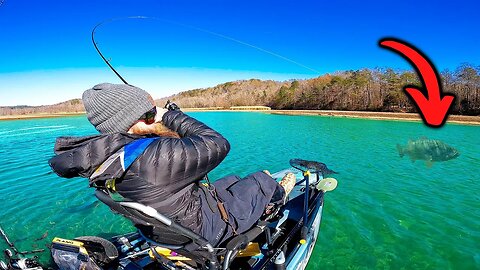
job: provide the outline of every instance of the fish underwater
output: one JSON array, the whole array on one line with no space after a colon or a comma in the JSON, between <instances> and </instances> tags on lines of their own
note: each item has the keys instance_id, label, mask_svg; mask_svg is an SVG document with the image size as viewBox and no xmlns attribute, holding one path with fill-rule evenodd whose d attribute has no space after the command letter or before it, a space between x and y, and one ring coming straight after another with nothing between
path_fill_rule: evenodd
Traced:
<instances>
[{"instance_id":1,"label":"fish underwater","mask_svg":"<svg viewBox=\"0 0 480 270\"><path fill-rule=\"evenodd\" d=\"M397 143L397 149L401 158L407 154L414 163L417 160L425 160L427 167L431 167L434 162L446 161L457 158L460 154L456 149L450 146L439 140L435 140L426 138L421 138L417 140L409 140L406 146L402 146Z\"/></svg>"}]
</instances>

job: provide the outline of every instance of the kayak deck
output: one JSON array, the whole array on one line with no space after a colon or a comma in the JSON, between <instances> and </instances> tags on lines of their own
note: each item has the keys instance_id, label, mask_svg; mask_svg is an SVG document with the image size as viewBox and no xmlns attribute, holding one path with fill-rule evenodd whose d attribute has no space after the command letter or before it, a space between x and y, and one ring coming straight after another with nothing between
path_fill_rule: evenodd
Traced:
<instances>
[{"instance_id":1,"label":"kayak deck","mask_svg":"<svg viewBox=\"0 0 480 270\"><path fill-rule=\"evenodd\" d=\"M243 246L234 253L230 260L228 248L222 253L223 246L216 248L218 259L224 262L223 269L246 269L275 269L280 265L286 269L305 269L317 239L320 225L323 205L324 191L317 189L317 184L323 177L314 173L306 173L309 182L308 191L308 207L305 214L305 198L307 193L306 178L301 170L291 168L276 173L271 176L279 182L288 172L296 175L297 183L290 194L287 202L280 210L276 217L267 223L259 221L263 229L248 239L253 239L244 243L248 247L242 250ZM116 254L110 262L104 264L101 269L118 270L177 269L205 269L192 260L197 256L193 253L182 251L177 248L152 242L139 231L114 237L109 241L103 239L107 244L103 246L104 251L110 248L111 254ZM59 239L60 242L54 243L60 252L69 252L68 240ZM95 244L89 246L84 242L86 246L84 253L88 257L95 256ZM82 237L73 240L81 242L77 245L82 247ZM307 218L307 222L304 227L304 218ZM259 228L257 224L251 231ZM234 237L229 242L239 237ZM97 255L102 255L100 251ZM99 258L106 259L105 256Z\"/></svg>"},{"instance_id":2,"label":"kayak deck","mask_svg":"<svg viewBox=\"0 0 480 270\"><path fill-rule=\"evenodd\" d=\"M300 243L301 235L300 230L303 224L303 214L305 185L302 172L294 168L281 171L271 175L278 181L281 180L284 175L291 172L295 174L297 180L297 184L289 195L289 200L281 211L279 220L269 224L270 230L279 234L276 240L269 246L265 244L260 245L261 254L248 258L237 258L230 269L274 269L275 265L274 261L278 254L283 251L285 255L285 263L286 269L304 269L307 264L315 245L319 230L323 206L323 199L324 193L321 191L311 192L309 202L309 211L307 225L310 229L305 243ZM267 243L268 241L266 234L262 234L253 242L262 243ZM317 182L315 173L311 175L313 184ZM318 180L323 179L320 175Z\"/></svg>"}]
</instances>

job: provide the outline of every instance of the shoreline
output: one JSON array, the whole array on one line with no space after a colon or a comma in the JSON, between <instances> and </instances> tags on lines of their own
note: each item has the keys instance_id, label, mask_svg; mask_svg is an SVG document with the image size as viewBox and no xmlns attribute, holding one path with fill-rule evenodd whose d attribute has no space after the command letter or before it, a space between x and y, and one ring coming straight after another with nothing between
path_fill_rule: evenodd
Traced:
<instances>
[{"instance_id":1,"label":"shoreline","mask_svg":"<svg viewBox=\"0 0 480 270\"><path fill-rule=\"evenodd\" d=\"M186 108L182 111L189 112L257 112L282 115L312 115L321 116L355 118L379 120L413 121L418 122L422 121L418 113L379 112L359 111L347 111L325 110L244 110L238 110L210 108ZM65 112L61 113L44 113L21 115L6 115L0 116L0 121L13 120L23 120L32 119L51 118L84 115L86 112ZM467 125L480 125L480 116L450 115L446 122Z\"/></svg>"},{"instance_id":2,"label":"shoreline","mask_svg":"<svg viewBox=\"0 0 480 270\"><path fill-rule=\"evenodd\" d=\"M54 118L70 116L79 116L77 115L87 114L84 112L64 112L60 113L37 113L33 114L17 115L1 115L0 117L0 121L17 120L39 119L46 118Z\"/></svg>"},{"instance_id":3,"label":"shoreline","mask_svg":"<svg viewBox=\"0 0 480 270\"><path fill-rule=\"evenodd\" d=\"M309 115L328 116L335 117L356 118L378 120L387 120L404 121L421 122L422 120L418 113L408 113L386 112L355 111L346 111L324 110L273 110L265 112L267 113L283 115ZM450 114L446 122L467 125L480 125L480 116L451 115Z\"/></svg>"},{"instance_id":4,"label":"shoreline","mask_svg":"<svg viewBox=\"0 0 480 270\"><path fill-rule=\"evenodd\" d=\"M354 118L378 120L410 121L415 122L421 122L422 120L418 113L409 113L387 112L356 111L321 110L248 110L240 110L201 108L185 108L184 112L258 112L270 114L287 115L309 115L313 116L336 117ZM480 125L480 116L450 115L447 120L447 122L451 123L467 125Z\"/></svg>"}]
</instances>

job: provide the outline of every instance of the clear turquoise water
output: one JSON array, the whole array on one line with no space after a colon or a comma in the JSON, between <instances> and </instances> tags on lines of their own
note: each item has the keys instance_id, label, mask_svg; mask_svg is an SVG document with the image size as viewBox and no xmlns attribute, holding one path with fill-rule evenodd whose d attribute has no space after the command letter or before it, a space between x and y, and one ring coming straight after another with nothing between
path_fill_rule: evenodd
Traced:
<instances>
[{"instance_id":1,"label":"clear turquoise water","mask_svg":"<svg viewBox=\"0 0 480 270\"><path fill-rule=\"evenodd\" d=\"M439 130L428 128L419 123L307 116L287 116L240 112L191 113L229 138L232 147L231 152L224 162L209 175L214 179L230 173L244 175L263 168L275 171L288 167L288 159L296 157L322 161L341 173L336 176L339 182L337 190L327 194L319 239L308 268L317 269L480 269L480 199L478 183L480 172L480 127L448 124ZM129 222L111 213L107 207L97 202L85 179L61 179L50 171L47 161L52 155L55 138L64 135L88 135L96 132L84 116L74 117L0 122L0 192L1 196L0 223L20 250L28 250L45 247L55 236L67 238L84 235L110 236L131 230ZM441 140L458 149L461 154L458 159L436 164L429 169L420 161L413 163L407 158L400 158L396 149L396 143L405 144L408 140L424 136ZM45 239L34 241L47 231L48 235ZM41 258L48 263L49 256L46 251ZM0 248L7 246L2 242Z\"/></svg>"}]
</instances>

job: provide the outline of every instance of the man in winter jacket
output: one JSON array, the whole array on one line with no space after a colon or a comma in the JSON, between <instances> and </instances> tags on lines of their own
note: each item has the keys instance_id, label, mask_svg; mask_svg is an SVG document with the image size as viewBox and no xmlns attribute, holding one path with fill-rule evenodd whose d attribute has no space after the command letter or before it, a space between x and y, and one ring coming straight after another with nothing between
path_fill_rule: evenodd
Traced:
<instances>
[{"instance_id":1,"label":"man in winter jacket","mask_svg":"<svg viewBox=\"0 0 480 270\"><path fill-rule=\"evenodd\" d=\"M105 161L123 147L136 140L147 137L155 138L123 174L122 178L115 181L115 191L125 198L153 207L159 212L201 235L215 246L236 233L242 233L255 224L268 209L268 205L273 201L283 200L295 183L295 176L289 175L283 179L280 186L268 173L261 172L254 173L242 179L236 176L229 176L219 180L214 183L218 199L223 203L228 214L227 223L221 213L208 205L208 195L199 189L199 181L225 158L230 149L228 141L213 129L179 111L160 109L155 106L152 98L145 90L129 85L103 83L85 91L82 98L87 114L87 118L101 134L84 137L61 137L57 139L54 150L56 154L48 163L59 176L69 178L80 176L90 178Z\"/></svg>"}]
</instances>

